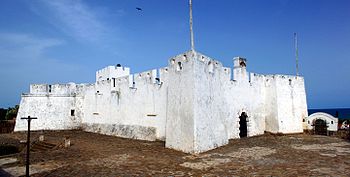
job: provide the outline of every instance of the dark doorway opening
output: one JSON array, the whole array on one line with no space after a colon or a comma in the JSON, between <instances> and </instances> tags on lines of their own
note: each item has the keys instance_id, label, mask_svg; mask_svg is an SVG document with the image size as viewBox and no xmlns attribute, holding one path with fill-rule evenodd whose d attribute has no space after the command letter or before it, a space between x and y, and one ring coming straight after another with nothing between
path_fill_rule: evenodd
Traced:
<instances>
[{"instance_id":1,"label":"dark doorway opening","mask_svg":"<svg viewBox=\"0 0 350 177\"><path fill-rule=\"evenodd\" d=\"M244 111L239 118L240 120L239 119L240 128L239 126L240 134L239 132L240 138L248 137L247 136L247 117L248 117L246 113Z\"/></svg>"},{"instance_id":2,"label":"dark doorway opening","mask_svg":"<svg viewBox=\"0 0 350 177\"><path fill-rule=\"evenodd\" d=\"M73 109L71 109L71 116L75 116L75 110Z\"/></svg>"},{"instance_id":3,"label":"dark doorway opening","mask_svg":"<svg viewBox=\"0 0 350 177\"><path fill-rule=\"evenodd\" d=\"M327 124L325 120L320 119L316 119L314 123L314 126L315 134L320 135L327 135Z\"/></svg>"}]
</instances>

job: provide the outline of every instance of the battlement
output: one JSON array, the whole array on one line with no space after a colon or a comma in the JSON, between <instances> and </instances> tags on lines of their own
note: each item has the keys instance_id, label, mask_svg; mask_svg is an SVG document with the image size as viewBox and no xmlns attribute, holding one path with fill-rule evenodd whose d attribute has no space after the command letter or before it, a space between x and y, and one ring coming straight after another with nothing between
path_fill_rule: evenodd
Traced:
<instances>
[{"instance_id":1,"label":"battlement","mask_svg":"<svg viewBox=\"0 0 350 177\"><path fill-rule=\"evenodd\" d=\"M24 93L21 95L26 96L39 96L37 97L43 96L62 97L80 96L83 95L86 89L86 88L96 85L94 84L88 84L84 83L82 84L68 83L66 84L31 84L29 93Z\"/></svg>"},{"instance_id":2,"label":"battlement","mask_svg":"<svg viewBox=\"0 0 350 177\"><path fill-rule=\"evenodd\" d=\"M200 66L204 66L204 72L209 73L216 73L225 74L221 76L225 79L222 81L228 80L232 80L231 84L239 86L243 83L248 84L252 86L257 85L263 86L262 85L268 86L272 81L278 81L280 82L285 81L287 85L292 85L300 80L303 81L303 78L299 76L287 75L276 74L272 75L268 75L253 73L248 72L246 68L247 68L247 59L242 57L233 57L233 68L228 67L224 67L221 62L206 56L198 52L189 51L182 54L176 56L169 59L169 67L176 73L180 74L184 69L191 68L191 70L197 70L189 63L193 62L197 62L205 64Z\"/></svg>"},{"instance_id":3,"label":"battlement","mask_svg":"<svg viewBox=\"0 0 350 177\"><path fill-rule=\"evenodd\" d=\"M168 75L169 69L178 74L185 68L189 67L193 70L191 62L197 62L200 66L204 68L203 72L211 74L217 73L222 75L223 82L231 80L230 85L240 86L243 82L251 85L249 86L260 85L270 86L271 81L277 82L275 81L277 80L282 83L292 85L299 80L303 81L303 78L298 76L276 74L272 75L268 75L246 72L247 63L247 59L240 57L233 57L233 68L223 66L221 62L197 52L191 51L186 52L169 59L169 66L158 69L150 70L138 73L130 74L130 68L124 67L120 65L108 66L96 72L96 85L102 85L109 84L112 90L121 85L127 85L131 90L139 87L143 87L147 84L154 84L161 85L168 80ZM73 83L66 84L32 84L30 87L30 94L75 95L85 91L89 84L81 84L77 85ZM94 83L89 85L94 86Z\"/></svg>"},{"instance_id":4,"label":"battlement","mask_svg":"<svg viewBox=\"0 0 350 177\"><path fill-rule=\"evenodd\" d=\"M104 80L110 80L112 78L116 78L126 76L130 74L130 68L126 67L123 67L119 64L115 65L117 66L108 66L100 70L96 71L96 82Z\"/></svg>"},{"instance_id":5,"label":"battlement","mask_svg":"<svg viewBox=\"0 0 350 177\"><path fill-rule=\"evenodd\" d=\"M160 88L167 80L168 66L163 68L150 70L139 73L136 73L116 78L111 78L107 80L96 81L96 86L98 87L108 85L109 85L111 90L114 91L122 87L124 88L128 88L131 90L136 91L137 89L141 89L149 87L146 85L156 85Z\"/></svg>"},{"instance_id":6,"label":"battlement","mask_svg":"<svg viewBox=\"0 0 350 177\"><path fill-rule=\"evenodd\" d=\"M65 84L31 84L30 86L30 90L29 94L36 95L48 94L49 95L75 95L77 92L77 88L75 83L69 83Z\"/></svg>"},{"instance_id":7,"label":"battlement","mask_svg":"<svg viewBox=\"0 0 350 177\"><path fill-rule=\"evenodd\" d=\"M171 58L169 61L169 68L176 73L181 74L179 73L183 73L179 71L183 71L184 68L189 72L195 71L197 66L200 66L204 68L204 72L207 72L212 74L216 72L220 72L224 71L227 75L231 71L230 68L223 67L223 64L217 60L214 59L202 54L198 52L190 51L184 53ZM196 66L193 65L195 63ZM186 69L189 68L189 70Z\"/></svg>"},{"instance_id":8,"label":"battlement","mask_svg":"<svg viewBox=\"0 0 350 177\"><path fill-rule=\"evenodd\" d=\"M233 61L234 63L234 68L239 68L240 66L240 68L244 67L244 69L247 65L247 59L242 57L234 57Z\"/></svg>"},{"instance_id":9,"label":"battlement","mask_svg":"<svg viewBox=\"0 0 350 177\"><path fill-rule=\"evenodd\" d=\"M286 75L279 74L267 75L254 73L250 73L250 83L254 85L255 84L260 83L264 83L266 87L267 86L268 86L273 82L279 82L279 83L292 86L297 83L302 83L304 82L304 78L300 76Z\"/></svg>"}]
</instances>

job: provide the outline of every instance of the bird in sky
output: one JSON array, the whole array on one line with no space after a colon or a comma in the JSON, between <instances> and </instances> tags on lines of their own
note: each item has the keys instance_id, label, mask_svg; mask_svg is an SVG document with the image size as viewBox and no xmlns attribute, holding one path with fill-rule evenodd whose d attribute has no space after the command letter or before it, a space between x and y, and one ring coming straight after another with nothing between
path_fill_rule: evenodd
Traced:
<instances>
[{"instance_id":1,"label":"bird in sky","mask_svg":"<svg viewBox=\"0 0 350 177\"><path fill-rule=\"evenodd\" d=\"M139 7L137 7L135 8L139 11L141 11L143 10Z\"/></svg>"}]
</instances>

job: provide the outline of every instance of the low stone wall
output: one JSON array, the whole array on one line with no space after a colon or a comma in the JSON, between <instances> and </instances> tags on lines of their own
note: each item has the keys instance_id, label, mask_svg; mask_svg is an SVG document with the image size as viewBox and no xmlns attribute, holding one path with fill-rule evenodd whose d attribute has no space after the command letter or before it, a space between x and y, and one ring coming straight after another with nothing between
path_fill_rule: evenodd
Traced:
<instances>
[{"instance_id":1,"label":"low stone wall","mask_svg":"<svg viewBox=\"0 0 350 177\"><path fill-rule=\"evenodd\" d=\"M148 127L136 125L129 125L109 124L88 123L83 123L82 128L84 131L102 134L107 135L117 136L119 137L137 139L142 140L155 141L156 139L156 128L154 127Z\"/></svg>"}]
</instances>

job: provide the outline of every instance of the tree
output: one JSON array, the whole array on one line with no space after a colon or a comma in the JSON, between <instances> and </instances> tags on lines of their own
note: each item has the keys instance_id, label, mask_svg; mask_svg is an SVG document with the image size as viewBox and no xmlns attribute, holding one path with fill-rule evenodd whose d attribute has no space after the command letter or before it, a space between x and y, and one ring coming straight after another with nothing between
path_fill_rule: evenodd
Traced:
<instances>
[{"instance_id":1,"label":"tree","mask_svg":"<svg viewBox=\"0 0 350 177\"><path fill-rule=\"evenodd\" d=\"M8 110L6 109L0 108L0 120L7 120L5 118Z\"/></svg>"},{"instance_id":2,"label":"tree","mask_svg":"<svg viewBox=\"0 0 350 177\"><path fill-rule=\"evenodd\" d=\"M10 120L16 118L18 112L19 106L20 105L16 105L16 106L12 108L8 108L8 110L5 117L5 120Z\"/></svg>"}]
</instances>

